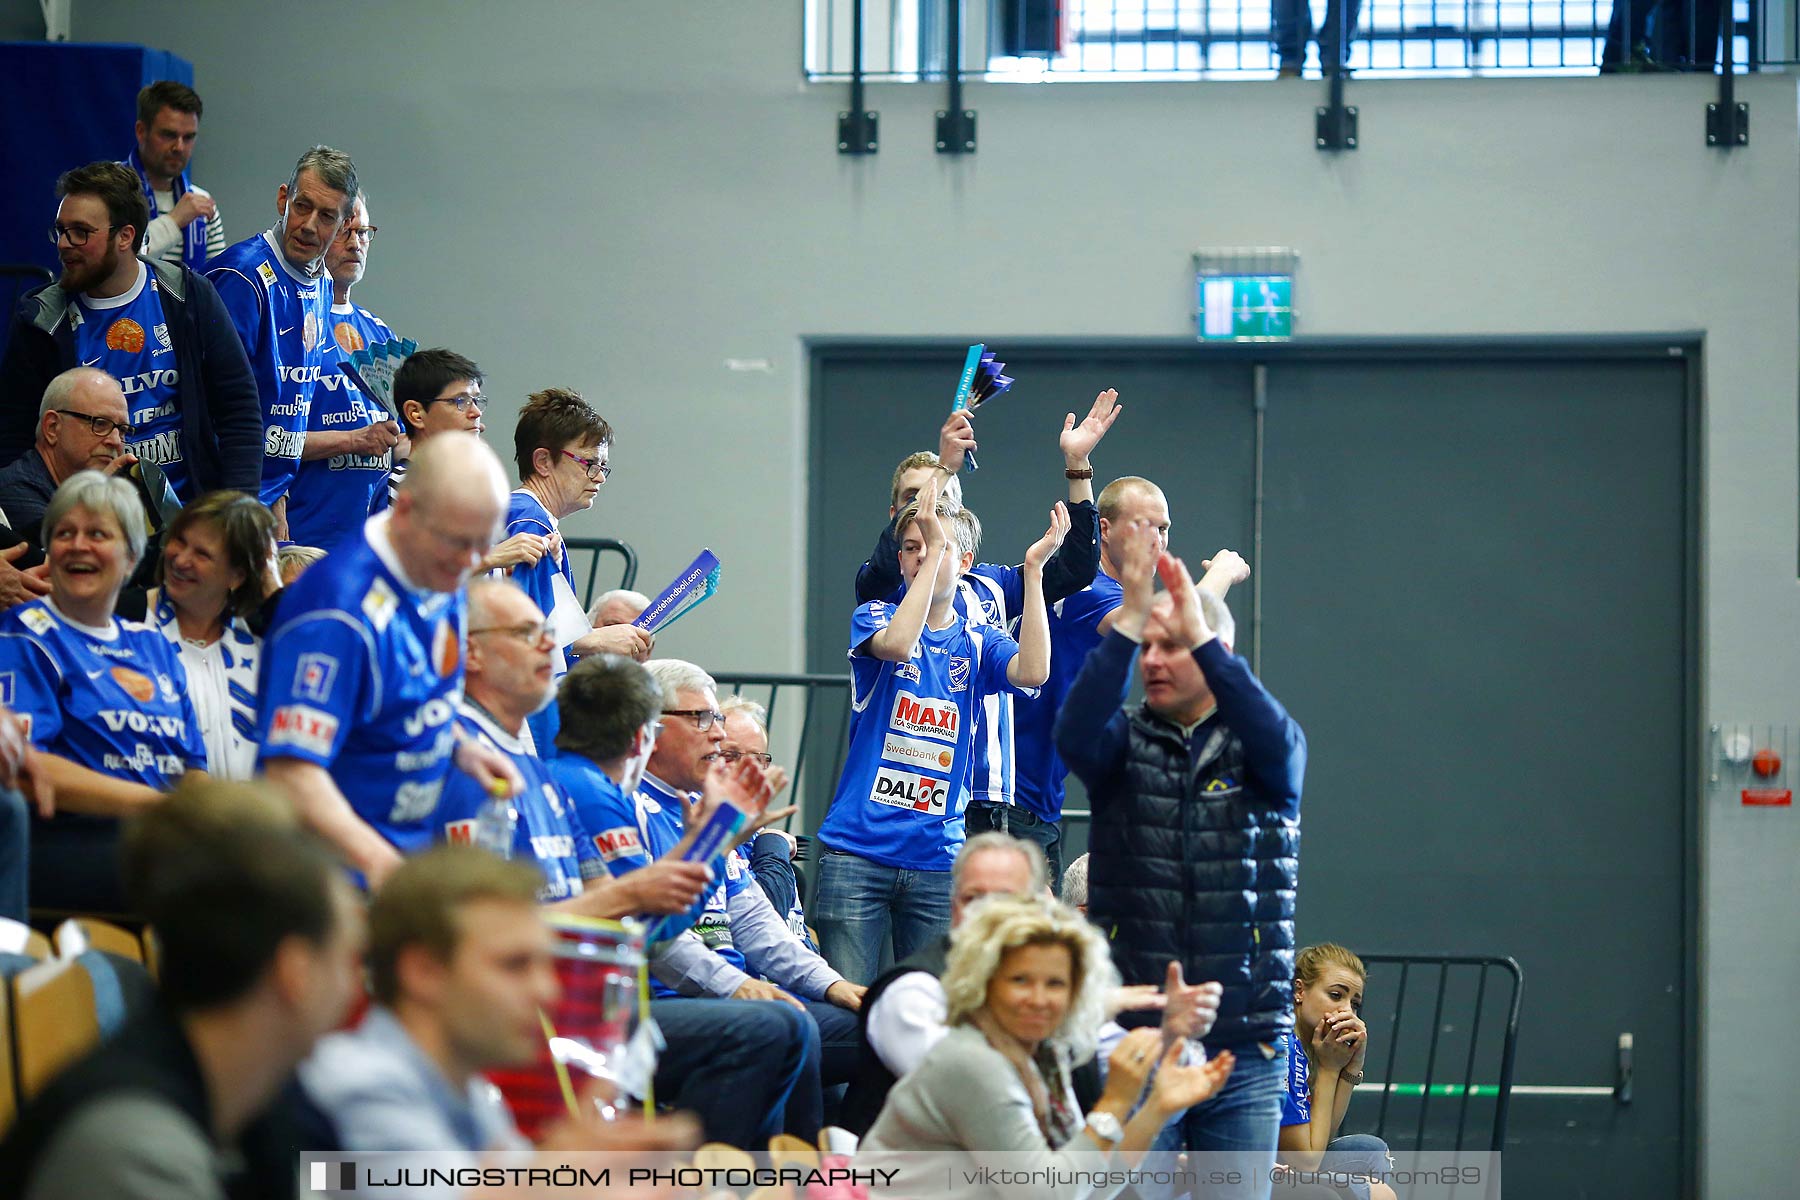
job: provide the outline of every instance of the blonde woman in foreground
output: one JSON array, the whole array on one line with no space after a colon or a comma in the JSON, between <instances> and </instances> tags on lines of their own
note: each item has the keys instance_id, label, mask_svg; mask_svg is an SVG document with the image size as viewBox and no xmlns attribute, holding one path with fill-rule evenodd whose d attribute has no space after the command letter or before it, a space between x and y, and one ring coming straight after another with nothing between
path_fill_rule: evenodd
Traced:
<instances>
[{"instance_id":1,"label":"blonde woman in foreground","mask_svg":"<svg viewBox=\"0 0 1800 1200\"><path fill-rule=\"evenodd\" d=\"M944 979L950 1030L914 1070L895 1085L857 1157L895 1151L966 1151L1009 1171L1091 1171L1108 1163L1114 1150L1135 1161L1172 1117L1213 1095L1231 1073L1233 1057L1225 1052L1200 1066L1181 1067L1182 1042L1161 1053L1161 1032L1144 1028L1128 1033L1109 1058L1105 1091L1085 1121L1069 1084L1070 1067L1092 1056L1108 995L1120 983L1102 936L1074 910L1048 899L997 896L981 901L955 931ZM941 1164L923 1165L934 1195L988 1195L994 1186L954 1171L949 1192ZM1103 1200L1118 1187L1071 1193Z\"/></svg>"}]
</instances>

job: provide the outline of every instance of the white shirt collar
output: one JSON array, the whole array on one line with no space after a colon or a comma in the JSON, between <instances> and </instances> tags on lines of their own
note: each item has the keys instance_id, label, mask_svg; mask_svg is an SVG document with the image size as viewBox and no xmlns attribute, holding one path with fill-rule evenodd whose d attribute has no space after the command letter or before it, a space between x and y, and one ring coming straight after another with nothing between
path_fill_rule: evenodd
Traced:
<instances>
[{"instance_id":1,"label":"white shirt collar","mask_svg":"<svg viewBox=\"0 0 1800 1200\"><path fill-rule=\"evenodd\" d=\"M136 301L141 294L148 280L148 272L141 258L137 263L138 271L136 279L132 287L120 295L106 298L95 298L84 293L79 298L81 304L89 310L104 311L125 307Z\"/></svg>"}]
</instances>

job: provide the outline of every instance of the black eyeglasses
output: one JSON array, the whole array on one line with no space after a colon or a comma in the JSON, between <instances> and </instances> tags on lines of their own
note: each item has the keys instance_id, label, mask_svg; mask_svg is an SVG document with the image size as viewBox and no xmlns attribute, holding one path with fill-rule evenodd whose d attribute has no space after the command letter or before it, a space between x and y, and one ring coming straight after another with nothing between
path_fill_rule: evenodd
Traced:
<instances>
[{"instance_id":1,"label":"black eyeglasses","mask_svg":"<svg viewBox=\"0 0 1800 1200\"><path fill-rule=\"evenodd\" d=\"M434 403L448 403L453 405L460 411L466 412L471 406L479 413L485 413L488 406L488 399L478 394L464 393L456 396L435 398L427 402L427 406Z\"/></svg>"},{"instance_id":2,"label":"black eyeglasses","mask_svg":"<svg viewBox=\"0 0 1800 1200\"><path fill-rule=\"evenodd\" d=\"M105 417L66 409L53 409L56 413L80 419L86 422L97 437L106 438L116 429L123 439L130 439L137 430L134 426Z\"/></svg>"},{"instance_id":3,"label":"black eyeglasses","mask_svg":"<svg viewBox=\"0 0 1800 1200\"><path fill-rule=\"evenodd\" d=\"M561 450L562 454L582 467L590 481L604 481L609 477L611 468L609 462L598 458L585 458L566 450Z\"/></svg>"},{"instance_id":4,"label":"black eyeglasses","mask_svg":"<svg viewBox=\"0 0 1800 1200\"><path fill-rule=\"evenodd\" d=\"M52 225L47 232L52 245L60 245L65 237L71 246L76 247L84 246L92 235L101 231L82 225L65 225L58 223ZM108 225L106 232L109 236L124 226L119 224Z\"/></svg>"},{"instance_id":5,"label":"black eyeglasses","mask_svg":"<svg viewBox=\"0 0 1800 1200\"><path fill-rule=\"evenodd\" d=\"M718 710L701 709L689 710L662 710L662 715L685 717L693 721L697 730L703 733L711 729L714 724L722 724L724 717Z\"/></svg>"},{"instance_id":6,"label":"black eyeglasses","mask_svg":"<svg viewBox=\"0 0 1800 1200\"><path fill-rule=\"evenodd\" d=\"M763 766L769 766L772 762L772 755L768 753L761 753L744 751L733 748L719 751L718 755L719 759L725 762L735 762L744 758L753 759Z\"/></svg>"}]
</instances>

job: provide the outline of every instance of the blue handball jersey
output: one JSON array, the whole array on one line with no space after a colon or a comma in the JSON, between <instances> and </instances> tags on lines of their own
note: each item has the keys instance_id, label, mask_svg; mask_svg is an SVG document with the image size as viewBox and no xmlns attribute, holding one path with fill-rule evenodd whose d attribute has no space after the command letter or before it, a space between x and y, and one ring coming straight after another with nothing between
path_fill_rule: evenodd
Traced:
<instances>
[{"instance_id":1,"label":"blue handball jersey","mask_svg":"<svg viewBox=\"0 0 1800 1200\"><path fill-rule=\"evenodd\" d=\"M162 790L170 789L187 769L204 769L208 762L184 667L174 646L154 628L114 619L106 631L92 630L65 619L47 599L39 599L0 614L0 700L24 720L33 746L100 773Z\"/></svg>"},{"instance_id":2,"label":"blue handball jersey","mask_svg":"<svg viewBox=\"0 0 1800 1200\"><path fill-rule=\"evenodd\" d=\"M758 887L742 859L733 852L723 855L723 879L702 897L692 928L706 946L739 970L749 972L745 959L735 945L732 934L729 901L746 887ZM654 857L666 856L680 841L684 833L684 808L680 793L647 774L637 790L638 810L646 837L646 847ZM652 978L652 992L659 998L675 997L680 993Z\"/></svg>"},{"instance_id":3,"label":"blue handball jersey","mask_svg":"<svg viewBox=\"0 0 1800 1200\"><path fill-rule=\"evenodd\" d=\"M535 564L512 567L508 577L526 593L559 631L559 644L552 656L553 678L558 684L568 670L567 646L573 642L571 621L578 622L584 633L588 622L575 596L573 578L566 549L560 547L556 558L546 554ZM559 531L556 521L535 495L522 489L511 492L505 537L528 533L546 537ZM554 739L561 723L558 707L553 703L530 718L529 723L537 753L546 758L555 757Z\"/></svg>"},{"instance_id":4,"label":"blue handball jersey","mask_svg":"<svg viewBox=\"0 0 1800 1200\"><path fill-rule=\"evenodd\" d=\"M373 510L377 492L384 494L391 463L391 451L376 455L345 454L301 462L290 487L287 513L292 541L330 551L341 542L358 535L365 519ZM368 310L347 303L330 308L331 336L325 343L326 356L314 390L306 423L308 433L353 432L393 418L379 402L365 397L336 366L356 350L393 338L388 326Z\"/></svg>"},{"instance_id":5,"label":"blue handball jersey","mask_svg":"<svg viewBox=\"0 0 1800 1200\"><path fill-rule=\"evenodd\" d=\"M586 881L608 874L593 841L587 837L572 802L551 775L547 764L528 751L520 739L506 733L490 717L465 699L458 707L458 725L467 737L509 756L525 783L522 793L511 801L518 816L512 858L537 865L546 880L538 893L541 902L554 902L582 895ZM435 819L441 841L472 845L480 811L489 798L479 784L463 771L451 770Z\"/></svg>"},{"instance_id":6,"label":"blue handball jersey","mask_svg":"<svg viewBox=\"0 0 1800 1200\"><path fill-rule=\"evenodd\" d=\"M885 662L862 652L867 641L890 623L897 607L880 601L858 606L851 627L852 688L849 747L834 799L818 834L822 844L898 869L948 871L962 843L972 764L972 729L984 698L1003 691L1031 697L1035 689L1016 689L1007 681L1007 669L1019 647L1005 631L961 617L942 630L926 629L910 662Z\"/></svg>"},{"instance_id":7,"label":"blue handball jersey","mask_svg":"<svg viewBox=\"0 0 1800 1200\"><path fill-rule=\"evenodd\" d=\"M678 807L675 837L668 837L668 824L661 820L661 805L641 791L629 796L593 762L578 753L564 752L549 763L550 773L574 803L576 817L608 872L616 877L647 866L680 840ZM697 901L686 916L690 923L706 909L710 893Z\"/></svg>"},{"instance_id":8,"label":"blue handball jersey","mask_svg":"<svg viewBox=\"0 0 1800 1200\"><path fill-rule=\"evenodd\" d=\"M264 420L264 460L260 499L270 506L287 493L300 465L310 405L324 359L331 293L327 276L308 276L289 265L271 230L233 245L208 263L206 273L224 303L248 357L258 388Z\"/></svg>"},{"instance_id":9,"label":"blue handball jersey","mask_svg":"<svg viewBox=\"0 0 1800 1200\"><path fill-rule=\"evenodd\" d=\"M290 758L325 766L357 815L404 853L430 845L435 829L432 819L453 764L455 706L463 681L462 644L466 622L464 594L416 590L401 579L388 542L387 516L369 519L362 539L335 552L303 574L283 595L264 651L258 729L262 746L259 766L275 758Z\"/></svg>"},{"instance_id":10,"label":"blue handball jersey","mask_svg":"<svg viewBox=\"0 0 1800 1200\"><path fill-rule=\"evenodd\" d=\"M125 395L129 422L135 429L126 448L139 459L160 465L183 505L196 498L189 468L183 456L178 367L158 289L153 285L148 268L139 261L137 282L121 296L104 299L79 297L80 322L73 330L80 364L101 369L118 380Z\"/></svg>"},{"instance_id":11,"label":"blue handball jersey","mask_svg":"<svg viewBox=\"0 0 1800 1200\"><path fill-rule=\"evenodd\" d=\"M969 785L972 801L1011 804L1015 798L1015 721L1012 693L1003 691L984 697L972 729ZM957 614L977 623L1011 633L1022 612L1024 568L977 562L959 581L953 604ZM892 596L891 603L897 606L904 592Z\"/></svg>"},{"instance_id":12,"label":"blue handball jersey","mask_svg":"<svg viewBox=\"0 0 1800 1200\"><path fill-rule=\"evenodd\" d=\"M1015 794L1017 803L1045 820L1059 821L1065 799L1068 770L1054 746L1055 718L1090 652L1103 640L1098 624L1122 603L1122 585L1102 571L1096 573L1093 584L1053 605L1049 613L1051 656L1049 679L1037 699L1019 701L1015 711L1017 780Z\"/></svg>"}]
</instances>

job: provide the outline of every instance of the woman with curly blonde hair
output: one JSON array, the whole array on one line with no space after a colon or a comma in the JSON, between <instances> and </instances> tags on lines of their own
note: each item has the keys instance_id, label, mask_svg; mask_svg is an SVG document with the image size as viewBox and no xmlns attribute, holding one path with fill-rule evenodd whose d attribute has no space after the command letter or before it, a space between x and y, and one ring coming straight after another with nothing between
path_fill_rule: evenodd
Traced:
<instances>
[{"instance_id":1,"label":"woman with curly blonde hair","mask_svg":"<svg viewBox=\"0 0 1800 1200\"><path fill-rule=\"evenodd\" d=\"M1085 1121L1068 1082L1071 1066L1092 1056L1110 993L1120 982L1101 934L1070 907L1041 897L993 896L978 903L954 932L944 981L950 1030L914 1070L894 1086L880 1115L862 1143L863 1151L999 1151L1034 1154L1030 1169L1075 1169L1118 1150L1134 1156L1148 1148L1171 1117L1210 1097L1230 1074L1233 1058L1225 1053L1200 1066L1182 1066L1179 1040L1163 1054L1156 1028L1128 1033L1109 1058L1105 1091ZM1008 1169L1028 1169L1017 1157L1008 1157Z\"/></svg>"}]
</instances>

